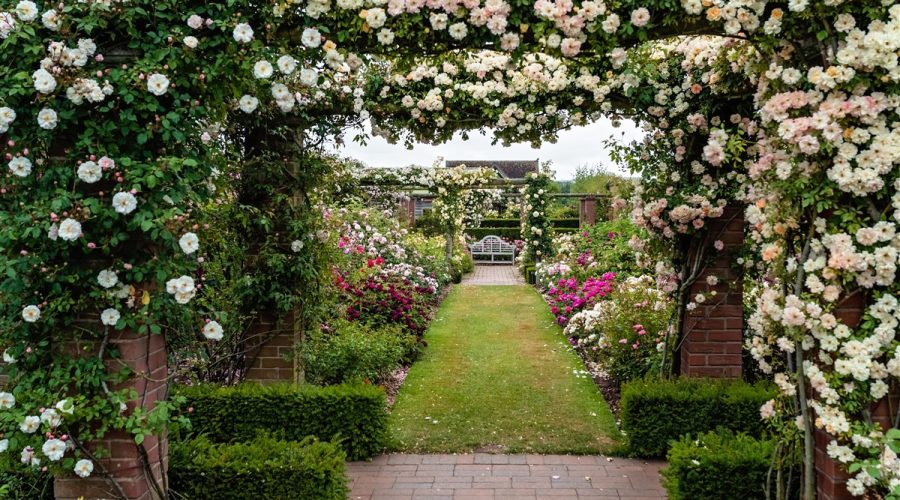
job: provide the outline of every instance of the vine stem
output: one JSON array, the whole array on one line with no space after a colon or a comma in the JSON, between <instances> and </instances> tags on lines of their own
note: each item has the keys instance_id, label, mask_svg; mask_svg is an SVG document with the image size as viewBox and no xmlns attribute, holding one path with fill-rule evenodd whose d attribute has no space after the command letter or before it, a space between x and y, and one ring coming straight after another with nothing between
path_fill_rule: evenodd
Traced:
<instances>
[{"instance_id":1,"label":"vine stem","mask_svg":"<svg viewBox=\"0 0 900 500\"><path fill-rule=\"evenodd\" d=\"M798 388L797 392L804 433L804 455L803 496L804 500L814 500L816 495L815 476L815 459L812 421L807 398L805 376L803 366L802 337L795 348L794 357ZM811 242L815 229L814 225L810 223L810 228L803 244L803 250L797 264L797 274L794 285L794 294L799 295L802 290L805 276L804 265L809 256L811 249Z\"/></svg>"}]
</instances>

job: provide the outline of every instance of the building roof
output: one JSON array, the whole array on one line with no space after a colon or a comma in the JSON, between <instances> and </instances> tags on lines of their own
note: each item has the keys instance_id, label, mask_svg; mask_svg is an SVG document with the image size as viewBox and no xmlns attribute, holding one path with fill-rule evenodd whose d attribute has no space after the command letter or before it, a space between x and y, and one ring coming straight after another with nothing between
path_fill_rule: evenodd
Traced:
<instances>
[{"instance_id":1,"label":"building roof","mask_svg":"<svg viewBox=\"0 0 900 500\"><path fill-rule=\"evenodd\" d=\"M446 160L446 167L450 168L464 165L469 168L491 168L497 171L500 177L508 179L523 179L527 173L538 172L539 166L538 160L518 161L496 160L470 160L466 161L454 160Z\"/></svg>"}]
</instances>

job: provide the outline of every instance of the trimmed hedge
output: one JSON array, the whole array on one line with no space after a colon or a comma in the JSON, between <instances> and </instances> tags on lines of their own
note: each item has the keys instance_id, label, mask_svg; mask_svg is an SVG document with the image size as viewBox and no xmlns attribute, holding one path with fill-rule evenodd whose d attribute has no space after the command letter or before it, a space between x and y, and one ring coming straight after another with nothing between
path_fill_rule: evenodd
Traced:
<instances>
[{"instance_id":1,"label":"trimmed hedge","mask_svg":"<svg viewBox=\"0 0 900 500\"><path fill-rule=\"evenodd\" d=\"M580 228L580 218L560 218L558 219L551 219L550 222L552 228L557 229L576 229Z\"/></svg>"},{"instance_id":2,"label":"trimmed hedge","mask_svg":"<svg viewBox=\"0 0 900 500\"><path fill-rule=\"evenodd\" d=\"M172 442L170 452L170 487L181 498L207 498L244 500L249 498L264 499L346 499L349 492L345 470L345 455L338 445L309 438L301 442L280 440L269 437L260 437L249 442L229 444L214 443L203 437L183 442Z\"/></svg>"},{"instance_id":3,"label":"trimmed hedge","mask_svg":"<svg viewBox=\"0 0 900 500\"><path fill-rule=\"evenodd\" d=\"M487 218L481 221L480 227L485 228L519 228L521 223L519 218L511 219ZM552 228L572 228L576 229L580 227L580 218L557 218L548 220Z\"/></svg>"},{"instance_id":4,"label":"trimmed hedge","mask_svg":"<svg viewBox=\"0 0 900 500\"><path fill-rule=\"evenodd\" d=\"M745 434L734 434L729 431L719 431L706 434L696 439L685 437L673 444L667 456L669 466L662 471L665 486L670 500L715 500L729 498L752 500L766 498L764 490L775 447L774 441L758 440Z\"/></svg>"},{"instance_id":5,"label":"trimmed hedge","mask_svg":"<svg viewBox=\"0 0 900 500\"><path fill-rule=\"evenodd\" d=\"M524 275L526 283L534 285L536 282L536 267L533 265L527 265L524 269Z\"/></svg>"},{"instance_id":6,"label":"trimmed hedge","mask_svg":"<svg viewBox=\"0 0 900 500\"><path fill-rule=\"evenodd\" d=\"M494 235L511 240L521 240L521 229L518 227L513 228L507 227L480 227L478 228L469 228L465 229L465 233L473 238L477 241L489 235Z\"/></svg>"},{"instance_id":7,"label":"trimmed hedge","mask_svg":"<svg viewBox=\"0 0 900 500\"><path fill-rule=\"evenodd\" d=\"M480 222L480 227L489 228L519 228L521 223L520 219L516 218L507 219L499 218L485 218Z\"/></svg>"},{"instance_id":8,"label":"trimmed hedge","mask_svg":"<svg viewBox=\"0 0 900 500\"><path fill-rule=\"evenodd\" d=\"M764 430L758 409L776 394L770 385L758 384L752 385L737 381L690 379L669 380L642 380L629 382L623 385L621 392L621 414L622 428L627 437L630 454L645 457L661 457L666 454L670 442L688 434L697 435L722 427L738 432L745 432L753 436L760 436Z\"/></svg>"},{"instance_id":9,"label":"trimmed hedge","mask_svg":"<svg viewBox=\"0 0 900 500\"><path fill-rule=\"evenodd\" d=\"M579 232L579 228L557 228L555 227L551 229L552 233L556 235L565 234L575 234Z\"/></svg>"},{"instance_id":10,"label":"trimmed hedge","mask_svg":"<svg viewBox=\"0 0 900 500\"><path fill-rule=\"evenodd\" d=\"M200 386L179 388L177 392L187 398L187 406L194 408L190 418L194 435L204 435L213 441L227 443L254 440L261 429L278 432L277 437L292 441L300 441L311 435L321 440L339 442L350 460L366 459L383 451L387 436L386 398L383 390L371 385L351 384L322 387L312 386L243 384L235 387Z\"/></svg>"}]
</instances>

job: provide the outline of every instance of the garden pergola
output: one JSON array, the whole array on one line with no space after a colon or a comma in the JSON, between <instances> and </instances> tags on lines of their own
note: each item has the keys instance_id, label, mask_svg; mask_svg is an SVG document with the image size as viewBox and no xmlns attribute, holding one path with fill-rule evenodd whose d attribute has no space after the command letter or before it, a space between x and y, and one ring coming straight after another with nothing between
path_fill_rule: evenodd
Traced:
<instances>
[{"instance_id":1,"label":"garden pergola","mask_svg":"<svg viewBox=\"0 0 900 500\"><path fill-rule=\"evenodd\" d=\"M839 470L822 450L830 440L853 444L851 426L873 430L890 412L887 395L870 389L872 374L889 378L895 332L897 195L897 6L882 1L700 2L547 2L519 6L502 2L390 2L384 6L354 2L272 2L82 2L57 9L26 0L0 2L0 52L9 63L0 69L0 132L8 173L0 181L0 240L6 272L2 287L2 344L16 364L6 370L22 411L44 407L71 393L83 410L71 418L78 455L92 457L121 497L164 496L165 429L167 405L164 327L199 293L190 214L215 198L208 181L235 163L242 167L234 179L240 199L263 215L248 237L259 242L259 262L290 261L283 268L261 267L269 281L257 284L258 301L302 328L304 304L315 300L311 250L288 260L283 234L315 232L308 196L328 166L308 162L306 149L353 121L371 118L380 133L399 139L442 140L459 131L495 126L498 138L539 141L625 104L654 131L652 142L623 152L623 160L642 172L646 184L640 218L676 251L679 303L686 308L697 291L720 290L702 281L712 269L736 285L721 289L719 302L684 312L698 323L684 334L680 360L685 373L734 376L739 366L742 305L738 273L729 264L744 240L740 202L746 202L753 252L780 284L762 293L753 323L756 356L780 374L779 418L799 417L804 454L803 497L833 498L841 494ZM92 480L64 479L56 492L61 499L92 494ZM834 352L865 368L865 378L821 358L820 351ZM889 436L861 449L856 472L888 446ZM852 333L838 336L820 320L828 314ZM98 461L91 451L104 444L117 454ZM7 430L21 440L33 439L11 420ZM719 36L646 44L676 35ZM126 385L114 384L130 372L138 374ZM869 341L865 356L851 343ZM828 376L813 377L810 363Z\"/></svg>"}]
</instances>

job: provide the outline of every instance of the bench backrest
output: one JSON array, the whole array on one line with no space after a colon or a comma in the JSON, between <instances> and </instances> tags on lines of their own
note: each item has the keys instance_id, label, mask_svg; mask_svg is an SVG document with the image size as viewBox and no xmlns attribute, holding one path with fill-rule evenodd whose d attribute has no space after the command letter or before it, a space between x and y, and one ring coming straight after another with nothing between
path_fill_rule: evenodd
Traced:
<instances>
[{"instance_id":1,"label":"bench backrest","mask_svg":"<svg viewBox=\"0 0 900 500\"><path fill-rule=\"evenodd\" d=\"M495 235L487 235L479 241L471 245L470 249L475 252L484 253L501 253L505 254L514 252L514 246L505 242Z\"/></svg>"}]
</instances>

